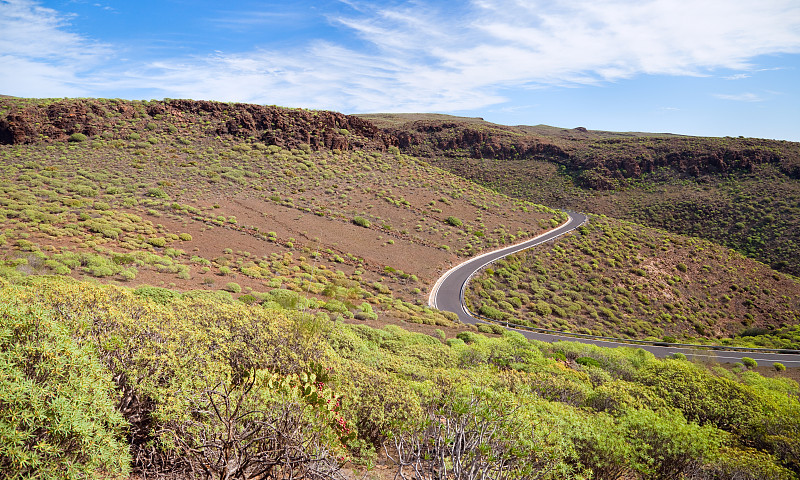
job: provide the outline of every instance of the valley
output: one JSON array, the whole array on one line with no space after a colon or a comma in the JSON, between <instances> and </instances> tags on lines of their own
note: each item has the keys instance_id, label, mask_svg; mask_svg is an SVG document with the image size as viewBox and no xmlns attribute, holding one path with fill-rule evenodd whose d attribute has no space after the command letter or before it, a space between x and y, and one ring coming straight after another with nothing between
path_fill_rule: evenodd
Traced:
<instances>
[{"instance_id":1,"label":"valley","mask_svg":"<svg viewBox=\"0 0 800 480\"><path fill-rule=\"evenodd\" d=\"M427 479L458 462L511 478L735 478L794 479L800 472L800 370L794 364L676 353L661 358L636 347L607 348L563 340L543 343L499 326L506 322L559 331L656 342L800 349L800 289L796 259L800 223L797 143L496 125L477 119L421 114L344 115L334 112L193 100L33 99L0 99L0 441L0 470L16 478L253 478L388 479L400 475ZM466 305L496 322L470 326L455 313L430 307L428 297L442 274L468 259L551 232L569 219L563 208L587 213L588 223L558 238L487 265L467 286ZM475 447L462 451L447 446L453 424Z\"/></svg>"}]
</instances>

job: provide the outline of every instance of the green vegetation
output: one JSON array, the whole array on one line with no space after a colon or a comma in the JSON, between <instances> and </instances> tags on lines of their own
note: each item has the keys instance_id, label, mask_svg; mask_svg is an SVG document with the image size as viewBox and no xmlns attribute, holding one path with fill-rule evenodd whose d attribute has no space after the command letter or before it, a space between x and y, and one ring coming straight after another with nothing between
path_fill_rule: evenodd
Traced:
<instances>
[{"instance_id":1,"label":"green vegetation","mask_svg":"<svg viewBox=\"0 0 800 480\"><path fill-rule=\"evenodd\" d=\"M73 142L82 142L87 140L87 136L81 133L73 133L73 134L69 136L68 141Z\"/></svg>"},{"instance_id":2,"label":"green vegetation","mask_svg":"<svg viewBox=\"0 0 800 480\"><path fill-rule=\"evenodd\" d=\"M495 320L551 329L596 335L635 338L666 342L707 343L800 349L800 304L796 293L800 285L796 279L774 273L766 266L754 263L735 252L701 240L676 235L602 217L593 217L581 234L569 236L551 247L542 247L517 254L497 262L472 280L467 291L467 300L473 310Z\"/></svg>"},{"instance_id":3,"label":"green vegetation","mask_svg":"<svg viewBox=\"0 0 800 480\"><path fill-rule=\"evenodd\" d=\"M399 448L386 451L395 464L441 469L476 468L492 471L504 464L512 478L585 478L586 474L648 478L676 478L701 471L710 476L722 471L757 478L791 479L799 466L800 388L795 382L764 378L754 372L723 373L681 360L658 360L642 350L601 348L566 342L551 344L532 343L510 331L491 338L467 331L446 340L389 326L382 330L334 323L326 316L226 301L209 296L185 295L158 301L116 287L31 277L25 285L0 288L4 371L19 371L3 381L28 382L26 389L2 388L4 405L0 457L5 472L50 471L58 478L77 478L82 475L176 474L200 471L212 476L233 468L241 477L288 468L297 476L332 475L347 462L367 466L384 444ZM20 413L36 423L38 438L50 438L52 455L23 440L11 442L10 422L19 422ZM42 404L47 421L36 420L34 394L58 386L65 398L48 396L52 409ZM82 448L79 435L91 435L93 448L67 456L62 448ZM475 448L455 449L445 440L458 433ZM225 444L234 447L229 457L216 454ZM123 417L130 434L123 435Z\"/></svg>"},{"instance_id":4,"label":"green vegetation","mask_svg":"<svg viewBox=\"0 0 800 480\"><path fill-rule=\"evenodd\" d=\"M741 360L744 365L749 368L755 368L759 365L758 364L755 360L749 357L743 357Z\"/></svg>"},{"instance_id":5,"label":"green vegetation","mask_svg":"<svg viewBox=\"0 0 800 480\"><path fill-rule=\"evenodd\" d=\"M489 322L473 328L459 324L457 315L425 307L426 295L439 273L464 257L539 234L565 221L564 213L499 194L432 166L456 158L477 177L498 168L505 173L484 182L504 186L515 166L527 162L525 181L554 197L594 201L596 188L647 189L608 156L605 171L567 140L532 141L530 135L559 137L544 127L520 132L470 120L476 135L461 135L457 128L415 128L435 136L402 152L391 137L364 120L331 112L194 101L42 100L0 98L0 155L0 471L9 478L343 478L381 477L460 478L500 475L508 479L730 478L795 479L800 471L800 388L783 365L722 367L688 362L683 355L660 361L641 349L605 349L569 342L537 343ZM712 243L596 216L589 225L556 243L500 261L474 279L468 293L472 308L497 321L658 340L798 347L799 282ZM765 240L793 213L790 205L759 215L761 226L735 226ZM751 171L755 174L791 167L791 158L765 156ZM601 137L591 149L626 153L626 149ZM480 140L479 150L452 148L467 137ZM563 170L536 155L561 157ZM734 140L726 148L754 159ZM518 196L529 190L504 190Z\"/></svg>"},{"instance_id":6,"label":"green vegetation","mask_svg":"<svg viewBox=\"0 0 800 480\"><path fill-rule=\"evenodd\" d=\"M356 225L361 227L368 228L371 226L371 222L364 218L359 216L357 216L353 218L352 222Z\"/></svg>"},{"instance_id":7,"label":"green vegetation","mask_svg":"<svg viewBox=\"0 0 800 480\"><path fill-rule=\"evenodd\" d=\"M619 133L561 129L543 126L529 127L506 127L472 119L442 116L398 116L390 121L384 116L367 116L391 132L413 132L416 143L407 147L407 153L423 156L443 168L512 196L547 205L567 205L576 210L608 215L677 233L708 239L796 276L800 275L800 263L791 260L800 256L800 182L800 143L748 138L706 138L659 134Z\"/></svg>"},{"instance_id":8,"label":"green vegetation","mask_svg":"<svg viewBox=\"0 0 800 480\"><path fill-rule=\"evenodd\" d=\"M459 218L452 216L450 216L445 219L445 223L447 223L447 224L455 227L459 227L463 225L463 223Z\"/></svg>"},{"instance_id":9,"label":"green vegetation","mask_svg":"<svg viewBox=\"0 0 800 480\"><path fill-rule=\"evenodd\" d=\"M47 310L22 303L5 288L0 296L3 306L0 315L0 433L0 466L5 478L53 478L76 479L96 476L102 472L112 478L126 478L130 468L127 446L122 438L126 424L116 408L119 395L114 388L105 366L96 358L93 348L72 336L64 324L53 319Z\"/></svg>"}]
</instances>

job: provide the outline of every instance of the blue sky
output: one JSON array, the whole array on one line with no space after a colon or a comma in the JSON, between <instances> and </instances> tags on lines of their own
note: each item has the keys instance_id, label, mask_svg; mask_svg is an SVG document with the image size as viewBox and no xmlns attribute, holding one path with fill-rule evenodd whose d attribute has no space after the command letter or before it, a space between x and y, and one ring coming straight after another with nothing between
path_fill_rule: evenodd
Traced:
<instances>
[{"instance_id":1,"label":"blue sky","mask_svg":"<svg viewBox=\"0 0 800 480\"><path fill-rule=\"evenodd\" d=\"M433 112L482 117L501 124L544 124L605 130L667 132L692 135L747 136L800 141L800 0L532 0L370 1L350 0L311 2L150 0L129 1L97 0L0 0L0 94L30 97L104 97L137 99L192 98L335 110L347 113L386 112Z\"/></svg>"}]
</instances>

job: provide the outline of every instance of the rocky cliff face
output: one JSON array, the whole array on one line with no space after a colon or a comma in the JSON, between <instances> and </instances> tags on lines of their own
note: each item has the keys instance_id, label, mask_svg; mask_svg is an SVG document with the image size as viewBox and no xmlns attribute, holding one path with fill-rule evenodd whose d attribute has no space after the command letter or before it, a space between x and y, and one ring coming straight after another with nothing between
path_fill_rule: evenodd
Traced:
<instances>
[{"instance_id":1,"label":"rocky cliff face","mask_svg":"<svg viewBox=\"0 0 800 480\"><path fill-rule=\"evenodd\" d=\"M501 160L545 156L551 159L566 158L566 153L556 145L529 135L516 135L511 127L497 126L491 130L477 128L455 122L417 121L395 129L390 129L386 131L396 137L400 148L418 155L431 156L444 154L452 156L467 156L475 158L488 158Z\"/></svg>"},{"instance_id":2,"label":"rocky cliff face","mask_svg":"<svg viewBox=\"0 0 800 480\"><path fill-rule=\"evenodd\" d=\"M397 143L396 138L382 131L366 120L329 111L315 111L255 105L186 100L172 100L144 102L112 100L72 99L49 101L18 99L1 99L0 105L6 113L0 120L0 144L19 144L41 142L63 142L76 132L90 137L102 135L106 138L116 138L120 135L135 133L146 136L148 129L173 128L176 134L198 134L195 127L200 126L203 135L231 136L256 140L271 145L294 148L305 143L315 149L338 149L369 148L383 150Z\"/></svg>"},{"instance_id":3,"label":"rocky cliff face","mask_svg":"<svg viewBox=\"0 0 800 480\"><path fill-rule=\"evenodd\" d=\"M613 188L618 180L636 177L668 168L682 175L696 177L712 174L723 174L735 171L752 171L754 166L761 164L775 164L785 175L800 179L800 145L790 142L740 138L715 138L633 135L617 139L605 139L596 134L576 136L571 131L561 139L536 136L517 128L486 124L478 126L454 121L420 120L385 130L395 137L400 148L412 154L435 158L439 156L517 160L532 159L550 161L564 166L581 186L600 190ZM587 133L586 129L574 129L580 132Z\"/></svg>"},{"instance_id":4,"label":"rocky cliff face","mask_svg":"<svg viewBox=\"0 0 800 480\"><path fill-rule=\"evenodd\" d=\"M107 139L147 138L151 131L168 131L181 136L234 137L292 149L306 144L313 149L364 149L383 150L396 145L406 153L423 157L482 158L501 160L542 160L562 164L581 186L594 189L611 189L621 180L668 168L680 174L693 177L752 169L755 165L767 163L777 165L783 173L793 178L800 178L800 147L796 143L754 139L632 135L621 138L605 138L597 132L575 129L559 138L534 135L522 128L453 120L418 120L382 129L366 119L328 111L315 111L246 104L186 100L136 101L88 99L41 100L0 98L0 144L19 144L41 142L65 142L75 133Z\"/></svg>"}]
</instances>

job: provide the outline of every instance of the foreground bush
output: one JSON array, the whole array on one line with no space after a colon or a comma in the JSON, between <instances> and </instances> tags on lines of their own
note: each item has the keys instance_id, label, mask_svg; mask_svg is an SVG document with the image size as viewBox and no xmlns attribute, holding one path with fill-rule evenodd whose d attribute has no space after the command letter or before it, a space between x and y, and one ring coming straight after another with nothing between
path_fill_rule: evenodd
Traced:
<instances>
[{"instance_id":1,"label":"foreground bush","mask_svg":"<svg viewBox=\"0 0 800 480\"><path fill-rule=\"evenodd\" d=\"M116 409L116 396L110 374L93 354L92 349L78 344L69 335L65 326L54 321L44 309L23 305L6 290L0 292L0 470L3 478L14 479L19 478L77 479L101 476L108 478L125 478L129 473L130 458L127 443L123 437L123 419Z\"/></svg>"},{"instance_id":2,"label":"foreground bush","mask_svg":"<svg viewBox=\"0 0 800 480\"><path fill-rule=\"evenodd\" d=\"M348 461L368 465L385 444L398 472L408 478L466 478L617 479L621 478L790 479L800 470L800 408L798 383L785 378L765 378L754 371L734 373L677 359L659 360L639 348L608 349L566 342L551 344L531 342L514 331L488 337L464 330L454 338L410 332L394 325L381 329L330 321L326 315L233 302L230 296L193 292L173 296L152 287L137 291L62 280L31 278L26 286L0 286L0 466L7 477L76 478L125 475L129 469L141 477L243 478L340 478L339 468ZM294 292L277 289L266 303L295 305ZM130 424L122 441L122 417Z\"/></svg>"},{"instance_id":3,"label":"foreground bush","mask_svg":"<svg viewBox=\"0 0 800 480\"><path fill-rule=\"evenodd\" d=\"M95 350L117 381L120 410L129 422L134 471L150 476L166 474L220 477L221 472L232 472L228 478L248 478L271 465L277 469L290 457L294 475L309 475L313 469L333 474L344 451L342 445L348 438L334 409L328 409L327 400L336 400L330 391L311 381L312 363L324 357L320 336L324 326L323 321L305 313L268 310L236 303L223 303L210 296L183 296L171 298L165 305L163 295L155 295L153 301L124 289L52 280L34 280L36 288L9 287L6 291L24 302L42 305L62 327L66 338L74 334L87 348ZM108 408L93 408L99 418L120 419L111 402ZM271 432L284 443L285 455L263 435ZM89 388L75 399L95 398L98 388ZM277 455L270 463L263 454L265 450ZM113 394L110 384L106 384L105 398ZM124 463L128 457L120 455L117 460ZM67 447L53 447L54 453Z\"/></svg>"}]
</instances>

